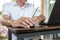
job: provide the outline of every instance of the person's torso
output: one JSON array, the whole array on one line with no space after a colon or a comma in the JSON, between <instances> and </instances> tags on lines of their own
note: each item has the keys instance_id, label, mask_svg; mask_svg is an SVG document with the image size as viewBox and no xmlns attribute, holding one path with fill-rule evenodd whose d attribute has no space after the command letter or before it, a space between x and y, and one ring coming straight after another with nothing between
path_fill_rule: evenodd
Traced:
<instances>
[{"instance_id":1,"label":"person's torso","mask_svg":"<svg viewBox=\"0 0 60 40\"><path fill-rule=\"evenodd\" d=\"M11 5L10 3L11 7L9 7L9 10L11 17L12 20L16 20L22 17L30 17L30 19L33 15L36 9L30 4L26 4L24 7L20 8L17 4L11 3Z\"/></svg>"}]
</instances>

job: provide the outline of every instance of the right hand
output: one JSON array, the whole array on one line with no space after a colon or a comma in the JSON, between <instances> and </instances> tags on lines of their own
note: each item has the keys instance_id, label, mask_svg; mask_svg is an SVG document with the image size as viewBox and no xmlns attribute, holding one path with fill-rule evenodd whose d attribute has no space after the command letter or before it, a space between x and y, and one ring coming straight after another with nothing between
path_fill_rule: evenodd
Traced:
<instances>
[{"instance_id":1,"label":"right hand","mask_svg":"<svg viewBox=\"0 0 60 40\"><path fill-rule=\"evenodd\" d=\"M12 27L24 27L22 26L21 25L18 21L11 21L10 24Z\"/></svg>"},{"instance_id":2,"label":"right hand","mask_svg":"<svg viewBox=\"0 0 60 40\"><path fill-rule=\"evenodd\" d=\"M26 17L20 17L22 18L18 19L19 23L23 25L23 27L28 27L29 29L31 25L32 27L34 23L33 22L31 19L32 18Z\"/></svg>"},{"instance_id":3,"label":"right hand","mask_svg":"<svg viewBox=\"0 0 60 40\"><path fill-rule=\"evenodd\" d=\"M25 23L26 25L26 23L22 21L20 22L18 21L14 21L10 23L12 26L13 27L22 27L26 29L27 29L31 28L27 25L28 26L24 25ZM22 23L23 23L23 24L22 24Z\"/></svg>"}]
</instances>

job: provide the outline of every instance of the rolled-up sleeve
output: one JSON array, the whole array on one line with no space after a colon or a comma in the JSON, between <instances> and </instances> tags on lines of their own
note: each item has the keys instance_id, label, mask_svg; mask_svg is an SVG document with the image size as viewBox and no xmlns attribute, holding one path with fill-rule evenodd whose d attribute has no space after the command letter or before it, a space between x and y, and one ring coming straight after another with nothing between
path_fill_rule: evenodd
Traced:
<instances>
[{"instance_id":1,"label":"rolled-up sleeve","mask_svg":"<svg viewBox=\"0 0 60 40\"><path fill-rule=\"evenodd\" d=\"M9 4L4 4L3 7L2 15L6 15L10 16L10 12L9 9L9 7L10 9Z\"/></svg>"}]
</instances>

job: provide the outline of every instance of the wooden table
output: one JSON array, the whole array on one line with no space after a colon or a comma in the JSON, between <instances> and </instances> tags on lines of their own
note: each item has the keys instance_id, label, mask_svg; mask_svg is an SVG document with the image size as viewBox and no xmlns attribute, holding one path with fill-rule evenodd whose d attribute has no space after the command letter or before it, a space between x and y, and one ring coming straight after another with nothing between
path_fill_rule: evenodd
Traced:
<instances>
[{"instance_id":1,"label":"wooden table","mask_svg":"<svg viewBox=\"0 0 60 40\"><path fill-rule=\"evenodd\" d=\"M51 26L36 26L35 28L27 29L27 30L23 28L18 28L8 27L9 31L9 40L11 40L11 33L13 33L17 36L17 40L24 40L25 37L30 37L35 36L44 35L53 34L60 33L60 26L53 26L49 25Z\"/></svg>"}]
</instances>

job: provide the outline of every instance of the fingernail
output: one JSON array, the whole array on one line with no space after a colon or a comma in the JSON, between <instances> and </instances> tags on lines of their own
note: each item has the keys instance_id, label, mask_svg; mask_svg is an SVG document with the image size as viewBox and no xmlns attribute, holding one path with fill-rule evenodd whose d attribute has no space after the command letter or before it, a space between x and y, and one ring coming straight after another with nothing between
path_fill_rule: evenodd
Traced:
<instances>
[{"instance_id":1,"label":"fingernail","mask_svg":"<svg viewBox=\"0 0 60 40\"><path fill-rule=\"evenodd\" d=\"M33 26L33 24L29 25L32 26Z\"/></svg>"}]
</instances>

